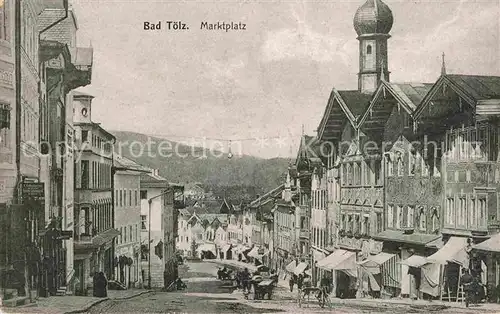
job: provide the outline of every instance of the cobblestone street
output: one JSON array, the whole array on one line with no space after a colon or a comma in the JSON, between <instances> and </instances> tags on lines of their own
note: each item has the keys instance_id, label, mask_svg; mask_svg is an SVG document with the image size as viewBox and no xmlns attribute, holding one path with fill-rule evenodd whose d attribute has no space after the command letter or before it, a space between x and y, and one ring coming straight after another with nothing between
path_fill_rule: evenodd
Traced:
<instances>
[{"instance_id":1,"label":"cobblestone street","mask_svg":"<svg viewBox=\"0 0 500 314\"><path fill-rule=\"evenodd\" d=\"M187 285L187 290L180 292L163 292L157 291L149 292L145 290L109 291L108 298L78 297L74 296L54 297L39 299L35 305L21 308L3 309L4 313L86 313L90 314L107 313L280 313L326 313L334 311L336 313L427 313L496 313L500 312L500 308L496 305L484 304L468 308L454 303L448 305L438 302L427 302L404 300L359 299L332 299L332 308L320 308L317 302L313 299L308 303L299 307L296 301L296 292L291 293L283 283L276 288L272 300L252 300L252 293L249 300L245 300L242 292L231 287L216 279L217 268L221 265L220 261L215 262L190 263L182 267L182 277ZM244 266L244 264L236 265L233 260L231 266Z\"/></svg>"},{"instance_id":2,"label":"cobblestone street","mask_svg":"<svg viewBox=\"0 0 500 314\"><path fill-rule=\"evenodd\" d=\"M276 292L272 300L245 300L242 292L223 285L221 281L216 280L216 272L218 264L206 262L202 263L192 263L188 264L189 269L182 278L187 282L188 287L187 291L173 293L157 292L122 301L110 300L97 305L88 312L93 314L102 313L276 313L280 312L287 313L325 313L329 312L342 313L435 313L496 313L499 309L485 305L470 308L460 307L452 307L440 304L420 303L408 304L377 300L343 300L337 299L333 300L332 308L320 308L316 301L301 307L297 305L295 292L291 293L284 287L280 286L276 288Z\"/></svg>"}]
</instances>

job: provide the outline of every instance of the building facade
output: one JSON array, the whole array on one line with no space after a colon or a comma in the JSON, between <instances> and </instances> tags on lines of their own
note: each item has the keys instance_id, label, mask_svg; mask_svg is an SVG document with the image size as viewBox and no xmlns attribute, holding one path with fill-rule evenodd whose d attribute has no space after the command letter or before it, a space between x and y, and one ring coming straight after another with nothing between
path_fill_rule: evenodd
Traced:
<instances>
[{"instance_id":1,"label":"building facade","mask_svg":"<svg viewBox=\"0 0 500 314\"><path fill-rule=\"evenodd\" d=\"M176 244L179 234L178 230L179 210L185 208L184 186L177 184L169 183L168 189L164 191L163 202L162 220L163 226L163 241L164 245L163 249L164 271L163 275L164 287L168 287L173 284L178 277L178 262Z\"/></svg>"},{"instance_id":2,"label":"building facade","mask_svg":"<svg viewBox=\"0 0 500 314\"><path fill-rule=\"evenodd\" d=\"M168 186L168 181L159 175L157 169L152 169L150 174L142 174L140 185L141 189L140 193L141 203L141 249L142 255L141 259L142 275L142 279L145 284L149 286L149 273L151 277L151 287L163 287L163 276L164 268L163 255L158 253L158 248L163 248L163 232L162 213L163 201L161 197L156 197L164 192Z\"/></svg>"},{"instance_id":3,"label":"building facade","mask_svg":"<svg viewBox=\"0 0 500 314\"><path fill-rule=\"evenodd\" d=\"M178 225L180 220L179 215L179 210L185 208L184 187L181 185L170 183L164 178L160 176L157 169L151 169L150 173L141 175L141 189L140 193L141 203L141 256L142 278L143 282L147 283L147 287L167 287L177 278L178 274L176 252L176 243L179 236Z\"/></svg>"},{"instance_id":4,"label":"building facade","mask_svg":"<svg viewBox=\"0 0 500 314\"><path fill-rule=\"evenodd\" d=\"M116 237L114 263L114 278L129 288L134 286L138 287L142 285L141 276L141 258L140 254L141 236L141 216L140 191L140 175L147 170L131 160L115 154L113 170L114 182L113 186L114 192L114 205L115 209L114 214L115 228L120 231L120 235Z\"/></svg>"},{"instance_id":5,"label":"building facade","mask_svg":"<svg viewBox=\"0 0 500 314\"><path fill-rule=\"evenodd\" d=\"M42 32L39 51L40 70L46 81L42 86L40 110L40 137L42 153L40 165L41 180L45 183L47 197L45 201L45 219L46 223L55 218L57 232L64 232L64 240L55 240L54 235L50 234L43 237L44 253L50 259L56 274L48 274L49 285L48 289L53 295L58 289L62 294L67 290L72 293L74 289L73 285L75 272L73 265L74 254L72 234L74 230L74 150L75 142L73 122L73 89L91 84L92 68L92 48L81 48L76 46L76 39L77 25L74 10L52 10L44 11L40 17L40 28L45 29L55 22L54 29L50 28ZM87 58L76 58L78 54L82 55L83 50L86 54Z\"/></svg>"},{"instance_id":6,"label":"building facade","mask_svg":"<svg viewBox=\"0 0 500 314\"><path fill-rule=\"evenodd\" d=\"M43 161L40 143L46 140L42 136L44 130L40 123L43 105L46 100L46 86L48 82L43 60L39 56L44 54L39 37L58 22L59 18L53 18L49 12L55 9L63 12L63 17L67 12L67 1L53 1L49 3L38 1L8 1L0 3L0 69L1 73L0 88L0 136L2 137L0 153L1 186L0 193L1 223L3 227L0 271L2 275L2 299L15 299L16 295L29 299L47 295L49 288L54 295L58 283L62 285L66 282L65 254L58 249L59 258L53 273L47 273L47 266L54 264L52 244L47 245L47 232L55 227L44 214L45 203L50 196L47 183L40 168ZM41 270L42 276L37 276L37 269ZM57 231L61 231L60 225ZM44 24L49 21L49 25Z\"/></svg>"},{"instance_id":7,"label":"building facade","mask_svg":"<svg viewBox=\"0 0 500 314\"><path fill-rule=\"evenodd\" d=\"M440 183L443 187L440 200L441 210L436 213L442 225L440 240L436 241L439 252L449 248L454 248L451 254L454 262L440 268L445 275L439 282L447 285L448 289L435 290L425 279L420 290L424 293L449 299L455 295L458 288L446 279L453 276L463 268L469 268L472 274L483 284L491 288L499 283L498 258L492 253L496 250L493 239L499 231L498 214L498 191L500 179L500 171L498 165L499 138L498 134L499 96L500 77L490 76L460 75L446 74L444 62L442 75L427 93L415 112L416 133L420 138L425 137L431 143L430 147L437 147L435 155L430 155L431 166L440 174ZM427 276L440 266L434 264L421 266L423 275ZM476 244L479 248L484 240L483 249L473 250ZM431 128L432 132L425 130Z\"/></svg>"},{"instance_id":8,"label":"building facade","mask_svg":"<svg viewBox=\"0 0 500 314\"><path fill-rule=\"evenodd\" d=\"M114 240L120 233L114 226L114 192L112 188L113 177L112 173L114 136L106 131L97 123L92 120L92 102L93 96L82 93L73 93L75 113L74 120L76 143L75 153L79 156L75 161L75 205L74 268L79 282L78 293L85 293L92 276L97 272L104 272L107 278L112 278L114 271Z\"/></svg>"}]
</instances>

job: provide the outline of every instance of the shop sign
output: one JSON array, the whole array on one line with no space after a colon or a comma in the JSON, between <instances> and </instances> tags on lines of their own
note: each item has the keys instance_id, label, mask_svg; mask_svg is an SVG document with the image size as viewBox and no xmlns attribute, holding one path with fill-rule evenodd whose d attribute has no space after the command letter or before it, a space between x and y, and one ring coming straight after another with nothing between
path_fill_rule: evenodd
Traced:
<instances>
[{"instance_id":1,"label":"shop sign","mask_svg":"<svg viewBox=\"0 0 500 314\"><path fill-rule=\"evenodd\" d=\"M43 200L44 198L44 189L44 183L39 183L26 182L22 183L22 195L23 199L32 199Z\"/></svg>"}]
</instances>

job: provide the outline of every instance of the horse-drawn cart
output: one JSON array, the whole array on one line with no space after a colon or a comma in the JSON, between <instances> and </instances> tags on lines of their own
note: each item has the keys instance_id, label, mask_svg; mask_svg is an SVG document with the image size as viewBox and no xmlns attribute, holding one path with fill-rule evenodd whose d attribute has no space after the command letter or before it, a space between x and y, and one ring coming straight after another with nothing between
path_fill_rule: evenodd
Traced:
<instances>
[{"instance_id":1,"label":"horse-drawn cart","mask_svg":"<svg viewBox=\"0 0 500 314\"><path fill-rule=\"evenodd\" d=\"M267 293L267 295L269 300L271 299L273 290L275 285L274 286L274 282L275 281L267 279L269 280L264 280L254 285L254 299L259 300L265 299L264 298Z\"/></svg>"}]
</instances>

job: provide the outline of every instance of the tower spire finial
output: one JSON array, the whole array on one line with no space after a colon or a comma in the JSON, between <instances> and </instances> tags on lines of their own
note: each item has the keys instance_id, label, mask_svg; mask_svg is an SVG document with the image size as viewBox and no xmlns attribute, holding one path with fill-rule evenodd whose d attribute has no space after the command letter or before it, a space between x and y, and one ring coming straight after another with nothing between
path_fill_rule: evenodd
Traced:
<instances>
[{"instance_id":1,"label":"tower spire finial","mask_svg":"<svg viewBox=\"0 0 500 314\"><path fill-rule=\"evenodd\" d=\"M304 128L304 124L302 124L302 137L305 133Z\"/></svg>"},{"instance_id":2,"label":"tower spire finial","mask_svg":"<svg viewBox=\"0 0 500 314\"><path fill-rule=\"evenodd\" d=\"M441 75L446 75L446 69L445 58L445 54L443 51L442 56L442 62Z\"/></svg>"}]
</instances>

